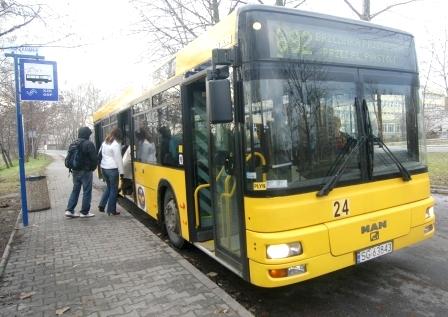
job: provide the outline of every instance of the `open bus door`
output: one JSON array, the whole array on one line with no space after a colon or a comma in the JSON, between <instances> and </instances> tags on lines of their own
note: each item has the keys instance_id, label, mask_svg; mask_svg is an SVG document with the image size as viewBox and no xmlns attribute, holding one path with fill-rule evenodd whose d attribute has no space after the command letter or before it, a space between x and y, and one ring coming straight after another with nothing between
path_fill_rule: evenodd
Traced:
<instances>
[{"instance_id":1,"label":"open bus door","mask_svg":"<svg viewBox=\"0 0 448 317\"><path fill-rule=\"evenodd\" d=\"M243 276L243 259L245 255L243 235L242 195L237 173L241 170L237 165L236 145L235 122L231 122L210 124L207 106L207 99L209 95L206 88L206 78L204 71L189 78L182 86L182 97L184 106L184 126L186 130L185 135L192 136L185 140L185 159L187 191L189 210L193 210L189 216L189 222L194 224L190 229L190 235L195 245L211 255L238 274Z\"/></svg>"},{"instance_id":2,"label":"open bus door","mask_svg":"<svg viewBox=\"0 0 448 317\"><path fill-rule=\"evenodd\" d=\"M123 136L122 145L122 151L124 174L124 179L120 183L120 194L134 202L136 202L135 194L133 190L134 186L132 180L134 179L133 170L134 172L133 163L133 142L132 115L132 107L126 110L121 112L117 115L117 124L118 128L122 131Z\"/></svg>"}]
</instances>

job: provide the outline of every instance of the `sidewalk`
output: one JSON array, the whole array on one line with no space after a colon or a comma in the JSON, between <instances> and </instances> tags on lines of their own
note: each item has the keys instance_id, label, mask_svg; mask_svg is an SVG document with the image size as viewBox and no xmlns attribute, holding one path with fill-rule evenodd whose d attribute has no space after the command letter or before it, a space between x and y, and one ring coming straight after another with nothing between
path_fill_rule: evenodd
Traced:
<instances>
[{"instance_id":1,"label":"sidewalk","mask_svg":"<svg viewBox=\"0 0 448 317\"><path fill-rule=\"evenodd\" d=\"M119 216L109 216L95 211L101 194L94 189L92 207L95 217L86 219L71 219L63 216L71 186L71 179L67 178L67 172L59 155L55 155L55 161L46 169L52 209L45 211L30 213L29 221L30 225L17 231L11 247L11 253L3 276L0 280L0 316L56 316L56 310L67 307L71 308L61 316L252 316L249 312L216 285L125 211ZM19 298L33 294L24 300Z\"/></svg>"}]
</instances>

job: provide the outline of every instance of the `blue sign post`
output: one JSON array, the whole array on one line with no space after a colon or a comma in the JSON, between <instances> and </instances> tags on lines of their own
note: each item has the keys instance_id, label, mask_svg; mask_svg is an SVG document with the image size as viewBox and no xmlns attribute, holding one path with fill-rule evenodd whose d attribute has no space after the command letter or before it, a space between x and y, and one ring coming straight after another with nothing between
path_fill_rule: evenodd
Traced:
<instances>
[{"instance_id":1,"label":"blue sign post","mask_svg":"<svg viewBox=\"0 0 448 317\"><path fill-rule=\"evenodd\" d=\"M24 55L12 53L6 53L5 56L14 58L14 70L15 76L17 131L19 159L19 171L21 190L22 222L24 226L28 226L28 214L26 188L24 150L23 126L21 108L21 101L20 96L29 95L22 100L41 100L58 101L57 87L56 62L45 62L41 61L45 57L36 55ZM40 65L55 65L50 67L52 68L51 76L48 75L49 66L39 66L32 69L26 66L26 61ZM38 77L27 76L29 80L32 84L26 83L26 75L34 75ZM42 84L45 82L46 85L38 86L34 88L35 84ZM19 74L22 74L22 81L19 80ZM53 84L48 86L50 79ZM25 67L29 72L23 72Z\"/></svg>"}]
</instances>

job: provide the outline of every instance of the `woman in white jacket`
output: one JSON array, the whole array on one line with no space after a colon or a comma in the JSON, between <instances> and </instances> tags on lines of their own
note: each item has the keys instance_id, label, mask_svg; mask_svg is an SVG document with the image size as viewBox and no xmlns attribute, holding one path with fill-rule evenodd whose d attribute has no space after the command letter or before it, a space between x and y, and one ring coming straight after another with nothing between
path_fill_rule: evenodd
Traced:
<instances>
[{"instance_id":1,"label":"woman in white jacket","mask_svg":"<svg viewBox=\"0 0 448 317\"><path fill-rule=\"evenodd\" d=\"M123 176L123 163L121 153L121 144L122 134L120 129L114 128L106 138L101 147L102 155L101 164L102 174L107 186L107 187L102 196L100 203L98 207L100 212L106 211L108 215L118 215L119 213L116 209L116 204L117 200L119 176Z\"/></svg>"}]
</instances>

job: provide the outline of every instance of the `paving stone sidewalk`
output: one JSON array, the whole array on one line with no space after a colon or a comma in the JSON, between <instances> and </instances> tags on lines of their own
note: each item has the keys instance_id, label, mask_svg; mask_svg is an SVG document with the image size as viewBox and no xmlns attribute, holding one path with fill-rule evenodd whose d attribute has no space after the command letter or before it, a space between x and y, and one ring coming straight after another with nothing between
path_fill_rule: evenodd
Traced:
<instances>
[{"instance_id":1,"label":"paving stone sidewalk","mask_svg":"<svg viewBox=\"0 0 448 317\"><path fill-rule=\"evenodd\" d=\"M12 245L10 257L3 276L0 280L0 316L56 316L56 310L67 307L71 308L61 316L246 316L252 315L215 284L125 211L119 216L109 216L94 211L97 216L86 219L71 219L63 216L71 186L71 181L59 155L56 160L46 169L52 210L31 213L29 218L30 226L17 231ZM92 206L98 206L100 193L94 189ZM19 298L27 294L31 297L24 299Z\"/></svg>"}]
</instances>

